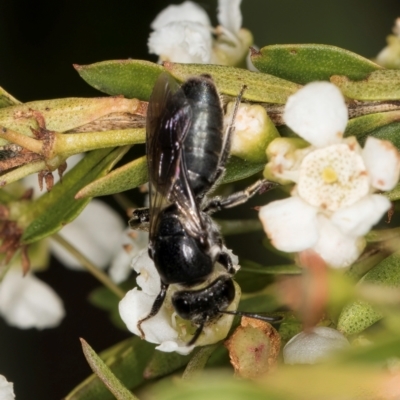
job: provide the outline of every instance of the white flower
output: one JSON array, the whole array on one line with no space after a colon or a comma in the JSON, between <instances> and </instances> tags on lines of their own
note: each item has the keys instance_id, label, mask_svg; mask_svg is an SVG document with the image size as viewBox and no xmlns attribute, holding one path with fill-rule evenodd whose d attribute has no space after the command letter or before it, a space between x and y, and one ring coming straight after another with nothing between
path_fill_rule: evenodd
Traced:
<instances>
[{"instance_id":1,"label":"white flower","mask_svg":"<svg viewBox=\"0 0 400 400\"><path fill-rule=\"evenodd\" d=\"M5 377L2 375L0 375L0 400L11 400L15 399L15 397L13 387L13 383L7 381Z\"/></svg>"},{"instance_id":2,"label":"white flower","mask_svg":"<svg viewBox=\"0 0 400 400\"><path fill-rule=\"evenodd\" d=\"M335 352L350 347L350 345L346 337L336 330L328 327L315 327L310 333L302 332L294 336L285 346L283 350L283 356L285 364L313 364L322 361Z\"/></svg>"},{"instance_id":3,"label":"white flower","mask_svg":"<svg viewBox=\"0 0 400 400\"><path fill-rule=\"evenodd\" d=\"M35 275L29 272L24 277L20 268L13 268L9 270L0 284L0 314L6 321L9 325L18 327L23 329L34 328L41 329L57 327L65 315L65 311L61 300L55 292L45 283L38 279Z\"/></svg>"},{"instance_id":4,"label":"white flower","mask_svg":"<svg viewBox=\"0 0 400 400\"><path fill-rule=\"evenodd\" d=\"M119 309L121 317L126 324L129 330L135 334L140 335L137 325L138 321L148 315L156 297L160 291L160 279L153 262L148 255L147 249L143 249L136 258L132 259L132 265L136 272L140 274L137 278L137 283L142 290L135 288L128 292L119 305ZM194 345L190 346L186 345L192 337L194 330L189 321L184 320L177 315L172 306L170 290L168 290L167 296L160 311L153 317L143 323L142 328L145 334L145 338L148 342L160 344L155 348L161 351L168 352L176 351L181 354L188 354L193 350ZM225 338L231 326L233 318L231 315L223 315L216 322L204 327L203 331L195 345L206 345L214 343ZM236 310L240 297L240 287L235 283L236 294L235 299L226 310ZM215 275L209 278L215 280ZM172 284L169 289L174 289Z\"/></svg>"},{"instance_id":5,"label":"white flower","mask_svg":"<svg viewBox=\"0 0 400 400\"><path fill-rule=\"evenodd\" d=\"M110 207L101 201L94 198L86 207L76 219L64 227L58 234L68 241L99 268L104 268L109 265L116 251L119 247L124 230L125 225L121 217ZM66 266L73 269L83 269L80 263L66 250L58 243L52 241L50 245L51 250L58 259Z\"/></svg>"},{"instance_id":6,"label":"white flower","mask_svg":"<svg viewBox=\"0 0 400 400\"><path fill-rule=\"evenodd\" d=\"M123 232L123 234L118 245L118 250L112 261L109 271L109 275L113 281L118 284L126 280L131 270L132 259L138 255L141 250L147 249L148 243L148 233L140 230L134 231L129 228Z\"/></svg>"},{"instance_id":7,"label":"white flower","mask_svg":"<svg viewBox=\"0 0 400 400\"><path fill-rule=\"evenodd\" d=\"M369 137L362 150L354 137L343 139L343 134L347 121L347 109L342 95L334 85L326 82L315 82L307 85L289 98L285 110L284 118L288 126L312 145L307 147L296 139L279 138L272 142L267 151L270 158L266 171L284 182L291 181L296 183L291 198L273 202L260 209L260 218L267 234L276 248L288 252L296 252L313 248L331 267L346 267L352 264L362 252L365 242L363 237L391 206L387 197L372 193L376 190L388 190L394 187L399 179L400 159L397 149L389 142Z\"/></svg>"},{"instance_id":8,"label":"white flower","mask_svg":"<svg viewBox=\"0 0 400 400\"><path fill-rule=\"evenodd\" d=\"M150 53L157 54L160 61L168 61L186 63L208 63L228 65L235 65L245 57L252 42L252 36L247 30L241 29L242 19L240 8L241 0L219 0L218 11L217 15L220 26L214 29L205 11L196 4L190 1L186 1L180 5L170 5L159 14L150 26L154 30L150 35L148 43ZM213 33L218 37L214 41Z\"/></svg>"}]
</instances>

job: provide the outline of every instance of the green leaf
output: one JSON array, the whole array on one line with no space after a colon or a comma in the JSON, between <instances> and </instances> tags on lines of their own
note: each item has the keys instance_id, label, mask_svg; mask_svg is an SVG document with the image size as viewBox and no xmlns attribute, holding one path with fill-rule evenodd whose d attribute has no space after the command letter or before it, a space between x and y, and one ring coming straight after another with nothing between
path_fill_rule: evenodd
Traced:
<instances>
[{"instance_id":1,"label":"green leaf","mask_svg":"<svg viewBox=\"0 0 400 400\"><path fill-rule=\"evenodd\" d=\"M241 268L235 276L235 280L237 281L243 292L249 293L256 292L261 290L267 285L273 281L273 276L267 274L263 274L263 272L266 268L252 261L248 260L240 260Z\"/></svg>"},{"instance_id":2,"label":"green leaf","mask_svg":"<svg viewBox=\"0 0 400 400\"><path fill-rule=\"evenodd\" d=\"M225 374L220 371L214 371L190 382L184 381L163 382L163 384L158 385L151 390L151 395L145 398L165 400L234 400L246 400L250 399L255 400L288 400L289 398L283 393L278 394L278 390L271 390L267 385L263 386L250 381L228 378Z\"/></svg>"},{"instance_id":3,"label":"green leaf","mask_svg":"<svg viewBox=\"0 0 400 400\"><path fill-rule=\"evenodd\" d=\"M111 60L88 65L73 65L81 77L90 85L102 92L112 95L122 95L128 98L137 98L141 100L149 100L155 82L160 74L164 70L162 66L148 61L138 60Z\"/></svg>"},{"instance_id":4,"label":"green leaf","mask_svg":"<svg viewBox=\"0 0 400 400\"><path fill-rule=\"evenodd\" d=\"M194 75L208 74L211 75L218 89L221 93L235 97L239 94L244 84L247 87L243 95L243 99L260 102L285 104L288 97L302 87L296 84L276 77L271 75L255 72L233 67L215 65L193 64L178 64L167 62L164 65L165 69L180 81L184 81L188 78Z\"/></svg>"},{"instance_id":5,"label":"green leaf","mask_svg":"<svg viewBox=\"0 0 400 400\"><path fill-rule=\"evenodd\" d=\"M365 135L358 138L361 144L363 145L368 136L372 136L378 139L391 141L395 147L400 150L400 122L395 122L390 124L377 128L369 132L368 135Z\"/></svg>"},{"instance_id":6,"label":"green leaf","mask_svg":"<svg viewBox=\"0 0 400 400\"><path fill-rule=\"evenodd\" d=\"M114 170L105 176L92 182L88 185L84 187L77 193L76 197L77 199L81 198L101 196L123 192L137 187L147 182L148 181L147 172L147 166L146 157L143 156Z\"/></svg>"},{"instance_id":7,"label":"green leaf","mask_svg":"<svg viewBox=\"0 0 400 400\"><path fill-rule=\"evenodd\" d=\"M344 95L352 99L371 101L380 100L400 100L400 70L379 70L371 73L369 76L362 80L356 80L343 76L332 76L330 81L340 88Z\"/></svg>"},{"instance_id":8,"label":"green leaf","mask_svg":"<svg viewBox=\"0 0 400 400\"><path fill-rule=\"evenodd\" d=\"M21 241L25 244L34 242L42 239L60 230L63 226L76 218L89 202L90 198L76 200L75 195L81 188L91 182L95 179L107 173L112 167L123 155L127 151L128 146L115 149L109 148L93 151L88 154L70 171L64 176L63 180L59 182L53 187L51 191L46 193L32 203L25 218L29 221L32 221L23 233Z\"/></svg>"},{"instance_id":9,"label":"green leaf","mask_svg":"<svg viewBox=\"0 0 400 400\"><path fill-rule=\"evenodd\" d=\"M146 379L151 379L160 378L170 374L182 368L187 365L193 354L190 354L185 356L174 352L170 353L166 353L161 351L155 351L152 358L147 365L143 374Z\"/></svg>"},{"instance_id":10,"label":"green leaf","mask_svg":"<svg viewBox=\"0 0 400 400\"><path fill-rule=\"evenodd\" d=\"M257 219L235 219L223 220L214 218L214 220L220 228L220 230L223 236L241 234L251 232L259 231L263 229L261 222Z\"/></svg>"},{"instance_id":11,"label":"green leaf","mask_svg":"<svg viewBox=\"0 0 400 400\"><path fill-rule=\"evenodd\" d=\"M350 352L346 352L339 356L337 362L341 364L348 365L348 363L361 363L364 365L368 363L379 363L381 364L386 362L390 359L395 357L400 358L400 338L398 337L391 338L385 337L384 341L357 348L353 348Z\"/></svg>"},{"instance_id":12,"label":"green leaf","mask_svg":"<svg viewBox=\"0 0 400 400\"><path fill-rule=\"evenodd\" d=\"M257 173L263 170L265 166L265 163L250 163L240 158L233 156L231 156L227 163L225 175L224 175L220 183L224 184L244 179Z\"/></svg>"},{"instance_id":13,"label":"green leaf","mask_svg":"<svg viewBox=\"0 0 400 400\"><path fill-rule=\"evenodd\" d=\"M21 104L21 102L16 99L10 94L7 92L1 87L0 88L0 108L2 108L12 106L19 104Z\"/></svg>"},{"instance_id":14,"label":"green leaf","mask_svg":"<svg viewBox=\"0 0 400 400\"><path fill-rule=\"evenodd\" d=\"M145 381L143 374L146 366L151 359L154 352L154 345L142 340L137 337L132 337L99 354L101 358L109 368L114 375L121 381L124 386L131 390L135 389ZM106 388L97 376L93 374L80 384L67 395L65 400L111 400L115 398Z\"/></svg>"},{"instance_id":15,"label":"green leaf","mask_svg":"<svg viewBox=\"0 0 400 400\"><path fill-rule=\"evenodd\" d=\"M85 357L89 364L92 369L95 373L101 380L111 393L115 396L117 400L138 400L138 398L131 393L112 372L107 366L84 339L80 339Z\"/></svg>"},{"instance_id":16,"label":"green leaf","mask_svg":"<svg viewBox=\"0 0 400 400\"><path fill-rule=\"evenodd\" d=\"M133 189L147 182L148 181L146 156L143 156L121 167L116 169L105 176L95 181L84 187L77 193L76 198L79 199L90 197L109 195ZM231 156L228 162L226 172L221 181L222 184L228 183L243 179L253 175L260 171L265 167L264 163L259 163L255 164L249 163L237 157Z\"/></svg>"},{"instance_id":17,"label":"green leaf","mask_svg":"<svg viewBox=\"0 0 400 400\"><path fill-rule=\"evenodd\" d=\"M382 318L383 314L377 310L370 304L363 300L357 300L344 308L339 318L338 325L338 330L347 335L358 334ZM400 253L396 252L386 258L367 273L364 276L360 281L360 284L365 283L378 285L390 288L400 288Z\"/></svg>"},{"instance_id":18,"label":"green leaf","mask_svg":"<svg viewBox=\"0 0 400 400\"><path fill-rule=\"evenodd\" d=\"M266 73L301 84L319 80L329 80L332 75L344 75L354 80L363 79L370 73L383 68L382 67L350 51L334 46L318 44L294 44L292 45L272 45L264 47L259 51L253 50L251 57L252 62L259 71Z\"/></svg>"},{"instance_id":19,"label":"green leaf","mask_svg":"<svg viewBox=\"0 0 400 400\"><path fill-rule=\"evenodd\" d=\"M366 115L354 118L349 121L346 128L345 133L345 137L355 136L359 139L361 143L364 143L367 137L374 131L379 128L383 127L392 123L400 120L400 111L389 111L387 112L383 112Z\"/></svg>"}]
</instances>

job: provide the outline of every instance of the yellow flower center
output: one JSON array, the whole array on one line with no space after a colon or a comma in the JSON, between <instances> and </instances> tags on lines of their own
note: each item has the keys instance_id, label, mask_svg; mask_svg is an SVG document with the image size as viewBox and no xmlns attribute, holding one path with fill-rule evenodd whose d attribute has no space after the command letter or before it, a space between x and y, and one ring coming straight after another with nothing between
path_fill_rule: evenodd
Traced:
<instances>
[{"instance_id":1,"label":"yellow flower center","mask_svg":"<svg viewBox=\"0 0 400 400\"><path fill-rule=\"evenodd\" d=\"M322 177L325 182L329 184L332 183L336 182L338 180L338 176L334 169L332 167L328 166L322 172Z\"/></svg>"}]
</instances>

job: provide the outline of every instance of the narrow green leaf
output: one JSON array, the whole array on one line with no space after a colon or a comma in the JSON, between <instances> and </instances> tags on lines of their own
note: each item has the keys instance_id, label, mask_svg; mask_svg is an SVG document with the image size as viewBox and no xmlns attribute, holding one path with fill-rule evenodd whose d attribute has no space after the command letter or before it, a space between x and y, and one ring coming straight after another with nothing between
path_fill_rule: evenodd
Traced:
<instances>
[{"instance_id":1,"label":"narrow green leaf","mask_svg":"<svg viewBox=\"0 0 400 400\"><path fill-rule=\"evenodd\" d=\"M211 355L215 351L219 344L213 344L206 346L200 347L193 356L190 361L186 367L181 379L188 381L192 380L199 376L199 374L204 368Z\"/></svg>"},{"instance_id":2,"label":"narrow green leaf","mask_svg":"<svg viewBox=\"0 0 400 400\"><path fill-rule=\"evenodd\" d=\"M384 341L371 344L371 345L354 348L349 352L344 353L340 355L337 361L340 364L348 365L350 363L361 363L364 365L367 363L379 363L381 364L386 362L390 359L395 357L400 358L400 337L388 338L386 336Z\"/></svg>"},{"instance_id":3,"label":"narrow green leaf","mask_svg":"<svg viewBox=\"0 0 400 400\"><path fill-rule=\"evenodd\" d=\"M31 243L44 238L58 231L66 224L76 218L89 202L90 198L75 200L75 194L84 186L91 182L95 179L107 173L126 151L128 147L122 147L116 149L108 148L94 151L85 156L86 157L64 176L63 180L56 184L51 191L43 195L31 204L25 219L32 221L25 230L21 240L23 244Z\"/></svg>"},{"instance_id":4,"label":"narrow green leaf","mask_svg":"<svg viewBox=\"0 0 400 400\"><path fill-rule=\"evenodd\" d=\"M250 163L240 158L233 156L231 156L227 163L226 172L221 181L222 184L228 183L244 179L257 173L263 170L266 164L262 163Z\"/></svg>"},{"instance_id":5,"label":"narrow green leaf","mask_svg":"<svg viewBox=\"0 0 400 400\"><path fill-rule=\"evenodd\" d=\"M0 88L0 108L2 108L12 106L19 104L21 104L21 102L16 99L10 94L7 92L1 87Z\"/></svg>"},{"instance_id":6,"label":"narrow green leaf","mask_svg":"<svg viewBox=\"0 0 400 400\"><path fill-rule=\"evenodd\" d=\"M383 316L381 312L377 310L370 304L363 300L357 300L344 308L339 318L338 325L339 330L346 335L358 334L382 318ZM367 273L364 276L360 281L360 284L365 283L379 285L390 288L400 288L400 253L396 252L385 259Z\"/></svg>"},{"instance_id":7,"label":"narrow green leaf","mask_svg":"<svg viewBox=\"0 0 400 400\"><path fill-rule=\"evenodd\" d=\"M174 352L172 353L167 353L159 351L155 351L152 358L147 365L143 374L146 379L151 379L160 378L170 374L182 368L187 365L193 354L185 355L185 356Z\"/></svg>"},{"instance_id":8,"label":"narrow green leaf","mask_svg":"<svg viewBox=\"0 0 400 400\"><path fill-rule=\"evenodd\" d=\"M177 64L166 62L164 68L180 81L184 81L188 78L194 75L208 74L212 76L219 91L224 94L236 97L244 85L248 86L243 95L243 99L260 102L285 104L288 97L297 91L301 86L291 82L263 73L254 72L238 68L216 65L190 64Z\"/></svg>"},{"instance_id":9,"label":"narrow green leaf","mask_svg":"<svg viewBox=\"0 0 400 400\"><path fill-rule=\"evenodd\" d=\"M76 195L77 199L90 197L103 196L123 192L137 187L147 182L148 181L147 172L147 166L146 157L143 156L114 170L105 176L92 182L88 185L82 188Z\"/></svg>"},{"instance_id":10,"label":"narrow green leaf","mask_svg":"<svg viewBox=\"0 0 400 400\"><path fill-rule=\"evenodd\" d=\"M138 60L111 60L88 65L73 65L81 77L90 85L102 92L112 95L122 95L129 98L137 98L141 100L148 100L153 89L153 87L160 73L164 70L162 66L148 61Z\"/></svg>"},{"instance_id":11,"label":"narrow green leaf","mask_svg":"<svg viewBox=\"0 0 400 400\"><path fill-rule=\"evenodd\" d=\"M253 50L251 58L254 65L262 72L266 73L301 84L305 84L312 81L321 80L329 80L332 75L344 75L354 80L363 79L370 73L383 68L369 60L347 50L334 46L318 44L295 44L291 45L273 45L264 47L259 51Z\"/></svg>"},{"instance_id":12,"label":"narrow green leaf","mask_svg":"<svg viewBox=\"0 0 400 400\"><path fill-rule=\"evenodd\" d=\"M340 88L344 95L352 99L373 101L376 100L400 100L400 70L379 70L372 73L362 80L354 80L345 76L340 76L336 75L331 77L330 81Z\"/></svg>"},{"instance_id":13,"label":"narrow green leaf","mask_svg":"<svg viewBox=\"0 0 400 400\"><path fill-rule=\"evenodd\" d=\"M352 136L356 136L360 141L364 142L369 134L375 130L384 126L400 120L400 111L390 111L384 112L371 114L358 117L351 119L348 123L345 132L345 137Z\"/></svg>"},{"instance_id":14,"label":"narrow green leaf","mask_svg":"<svg viewBox=\"0 0 400 400\"><path fill-rule=\"evenodd\" d=\"M220 371L214 371L189 382L185 381L168 381L156 386L150 390L151 395L147 398L166 400L238 400L288 400L289 398L286 394L274 389L270 389L267 385L263 386L258 383L230 378L224 373ZM289 399L295 399L293 396Z\"/></svg>"},{"instance_id":15,"label":"narrow green leaf","mask_svg":"<svg viewBox=\"0 0 400 400\"><path fill-rule=\"evenodd\" d=\"M142 340L137 337L132 337L99 354L101 358L109 368L114 375L119 379L126 388L133 390L145 381L143 374L146 366L151 359L154 352L154 345ZM93 374L75 388L66 396L65 400L111 400L115 398L106 388L97 376Z\"/></svg>"},{"instance_id":16,"label":"narrow green leaf","mask_svg":"<svg viewBox=\"0 0 400 400\"><path fill-rule=\"evenodd\" d=\"M138 398L131 393L115 376L107 366L84 339L80 339L85 357L94 372L101 380L111 393L115 396L117 400L138 400Z\"/></svg>"},{"instance_id":17,"label":"narrow green leaf","mask_svg":"<svg viewBox=\"0 0 400 400\"><path fill-rule=\"evenodd\" d=\"M220 228L221 232L223 236L241 234L251 232L259 231L263 229L261 222L257 219L230 219L228 220L214 219L217 224Z\"/></svg>"},{"instance_id":18,"label":"narrow green leaf","mask_svg":"<svg viewBox=\"0 0 400 400\"><path fill-rule=\"evenodd\" d=\"M105 176L95 181L84 187L77 193L76 198L79 199L114 194L133 189L147 182L148 181L146 156L143 156L121 167L116 169ZM220 183L228 183L243 179L253 175L262 170L266 166L262 163L253 164L245 161L237 157L231 156L228 162L226 172Z\"/></svg>"},{"instance_id":19,"label":"narrow green leaf","mask_svg":"<svg viewBox=\"0 0 400 400\"><path fill-rule=\"evenodd\" d=\"M400 150L400 122L395 122L390 124L382 126L371 131L366 135L358 137L359 141L363 145L368 136L372 136L378 139L387 140L391 142Z\"/></svg>"}]
</instances>

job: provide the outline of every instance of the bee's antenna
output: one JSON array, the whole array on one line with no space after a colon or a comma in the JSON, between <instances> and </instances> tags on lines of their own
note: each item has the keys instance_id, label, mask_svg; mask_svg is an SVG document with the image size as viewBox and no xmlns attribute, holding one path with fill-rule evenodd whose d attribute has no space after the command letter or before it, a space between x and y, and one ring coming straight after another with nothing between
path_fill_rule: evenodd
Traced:
<instances>
[{"instance_id":1,"label":"bee's antenna","mask_svg":"<svg viewBox=\"0 0 400 400\"><path fill-rule=\"evenodd\" d=\"M220 311L220 313L240 316L245 316L250 318L257 319L262 321L267 322L277 323L282 321L284 317L280 316L275 316L265 315L254 313L238 311L228 311L224 310L226 311Z\"/></svg>"},{"instance_id":2,"label":"bee's antenna","mask_svg":"<svg viewBox=\"0 0 400 400\"><path fill-rule=\"evenodd\" d=\"M202 323L196 330L193 337L192 338L187 344L187 346L190 346L194 344L197 340L202 332L204 327L204 323Z\"/></svg>"}]
</instances>

